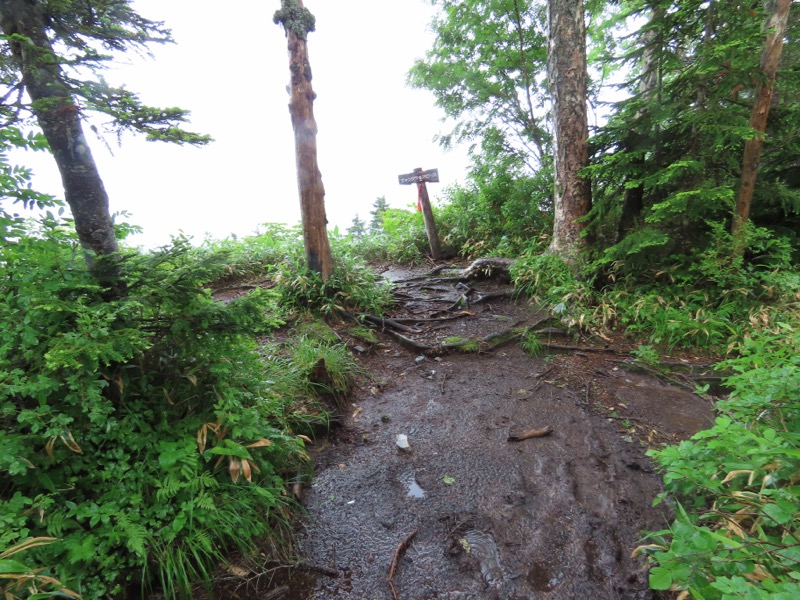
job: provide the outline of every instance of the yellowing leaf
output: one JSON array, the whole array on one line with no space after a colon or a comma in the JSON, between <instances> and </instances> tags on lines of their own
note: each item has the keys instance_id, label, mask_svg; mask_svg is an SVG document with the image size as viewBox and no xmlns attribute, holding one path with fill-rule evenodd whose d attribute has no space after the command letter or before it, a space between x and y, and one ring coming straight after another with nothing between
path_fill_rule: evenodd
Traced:
<instances>
[{"instance_id":1,"label":"yellowing leaf","mask_svg":"<svg viewBox=\"0 0 800 600\"><path fill-rule=\"evenodd\" d=\"M267 447L272 445L271 441L265 438L261 438L261 439L257 441L246 446L244 447L249 448Z\"/></svg>"},{"instance_id":2,"label":"yellowing leaf","mask_svg":"<svg viewBox=\"0 0 800 600\"><path fill-rule=\"evenodd\" d=\"M241 464L238 458L230 457L229 460L229 472L233 483L237 483L241 470Z\"/></svg>"},{"instance_id":3,"label":"yellowing leaf","mask_svg":"<svg viewBox=\"0 0 800 600\"><path fill-rule=\"evenodd\" d=\"M755 472L752 470L731 470L726 476L721 483L724 484L732 480L738 476L747 474L749 476L748 485L751 485Z\"/></svg>"},{"instance_id":4,"label":"yellowing leaf","mask_svg":"<svg viewBox=\"0 0 800 600\"><path fill-rule=\"evenodd\" d=\"M67 431L66 435L61 435L60 438L67 448L76 453L82 454L82 450L75 440L71 432Z\"/></svg>"}]
</instances>

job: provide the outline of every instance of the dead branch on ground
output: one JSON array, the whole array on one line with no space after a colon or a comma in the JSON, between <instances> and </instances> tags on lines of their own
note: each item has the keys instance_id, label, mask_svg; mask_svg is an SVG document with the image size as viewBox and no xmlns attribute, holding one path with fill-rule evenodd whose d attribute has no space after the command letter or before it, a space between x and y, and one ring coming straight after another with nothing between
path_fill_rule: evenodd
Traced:
<instances>
[{"instance_id":1,"label":"dead branch on ground","mask_svg":"<svg viewBox=\"0 0 800 600\"><path fill-rule=\"evenodd\" d=\"M517 434L509 434L507 441L510 442L520 442L528 439L545 437L546 436L553 432L553 430L549 425L543 428L532 430Z\"/></svg>"},{"instance_id":2,"label":"dead branch on ground","mask_svg":"<svg viewBox=\"0 0 800 600\"><path fill-rule=\"evenodd\" d=\"M394 582L394 578L399 560L404 552L405 552L411 541L417 533L418 530L414 529L398 546L391 561L388 572L387 581L391 595L394 600L400 600L400 596L396 589Z\"/></svg>"}]
</instances>

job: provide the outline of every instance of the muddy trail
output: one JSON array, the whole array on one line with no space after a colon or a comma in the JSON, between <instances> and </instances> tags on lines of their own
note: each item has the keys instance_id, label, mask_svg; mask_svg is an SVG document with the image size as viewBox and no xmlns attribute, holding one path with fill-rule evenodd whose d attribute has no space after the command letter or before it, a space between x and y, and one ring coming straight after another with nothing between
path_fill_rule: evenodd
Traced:
<instances>
[{"instance_id":1,"label":"muddy trail","mask_svg":"<svg viewBox=\"0 0 800 600\"><path fill-rule=\"evenodd\" d=\"M491 279L491 264L477 270L435 273L388 271L398 302L387 321L373 321L380 328L379 343L349 342L368 373L353 392L339 428L313 449L317 475L304 486L299 548L303 566L263 583L257 595L240 590L241 598L322 599L617 599L652 598L642 560L630 558L643 530L664 528L670 517L666 507L650 507L661 485L645 450L686 437L711 424L711 404L690 391L706 372L698 360L674 358L669 374L635 364L622 340L608 346L600 340L575 339L523 300L517 300L503 277ZM521 326L537 328L545 353L537 359L522 351L517 334Z\"/></svg>"}]
</instances>

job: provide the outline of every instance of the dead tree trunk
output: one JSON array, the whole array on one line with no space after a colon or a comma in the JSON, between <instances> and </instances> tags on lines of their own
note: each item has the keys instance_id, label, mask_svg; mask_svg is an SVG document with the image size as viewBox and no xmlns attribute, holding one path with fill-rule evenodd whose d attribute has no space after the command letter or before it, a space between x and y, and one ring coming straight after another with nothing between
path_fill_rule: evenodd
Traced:
<instances>
[{"instance_id":1,"label":"dead tree trunk","mask_svg":"<svg viewBox=\"0 0 800 600\"><path fill-rule=\"evenodd\" d=\"M325 191L318 165L316 137L317 127L313 112L313 102L315 98L311 82L312 77L307 48L307 34L315 29L315 18L304 6L302 0L282 0L282 7L274 14L274 22L283 26L287 37L290 69L290 91L291 97L289 108L294 131L297 173L306 260L308 268L320 274L325 281L329 278L334 268L327 231L327 221L324 202Z\"/></svg>"},{"instance_id":2,"label":"dead tree trunk","mask_svg":"<svg viewBox=\"0 0 800 600\"><path fill-rule=\"evenodd\" d=\"M113 279L117 268L110 263L102 263L112 272L107 272L94 261L93 254L101 257L119 251L109 210L109 199L82 129L79 110L64 79L59 61L46 33L46 19L43 4L29 0L8 0L0 3L0 27L8 39L13 59L22 74L22 82L32 102L32 110L52 151L61 176L66 200L71 210L80 243L92 253L86 256L89 264Z\"/></svg>"},{"instance_id":3,"label":"dead tree trunk","mask_svg":"<svg viewBox=\"0 0 800 600\"><path fill-rule=\"evenodd\" d=\"M767 28L768 32L763 50L760 71L760 77L750 121L750 126L757 134L746 142L743 157L743 163L732 226L735 252L739 253L743 250L744 237L750 211L764 139L777 71L781 56L784 36L791 4L791 0L774 0L767 3L769 13L767 17Z\"/></svg>"},{"instance_id":4,"label":"dead tree trunk","mask_svg":"<svg viewBox=\"0 0 800 600\"><path fill-rule=\"evenodd\" d=\"M550 250L569 261L575 260L580 249L587 241L580 235L586 224L577 221L587 214L591 206L591 190L589 181L579 174L588 164L587 68L584 11L583 0L548 0L549 37L548 56L548 76L552 97L554 120L554 168L555 182L554 205L554 230Z\"/></svg>"}]
</instances>

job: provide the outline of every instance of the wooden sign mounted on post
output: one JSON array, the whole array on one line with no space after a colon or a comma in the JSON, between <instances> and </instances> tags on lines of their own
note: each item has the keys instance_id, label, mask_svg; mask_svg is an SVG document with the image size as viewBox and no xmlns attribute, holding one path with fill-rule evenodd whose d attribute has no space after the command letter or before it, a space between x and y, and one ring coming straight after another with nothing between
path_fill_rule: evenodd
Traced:
<instances>
[{"instance_id":1,"label":"wooden sign mounted on post","mask_svg":"<svg viewBox=\"0 0 800 600\"><path fill-rule=\"evenodd\" d=\"M431 255L434 260L439 260L441 257L440 245L428 194L426 186L426 182L439 182L439 178L438 169L423 170L422 168L416 168L413 173L399 175L399 184L404 185L417 184L418 192L418 208L423 214L424 222L431 252Z\"/></svg>"}]
</instances>

